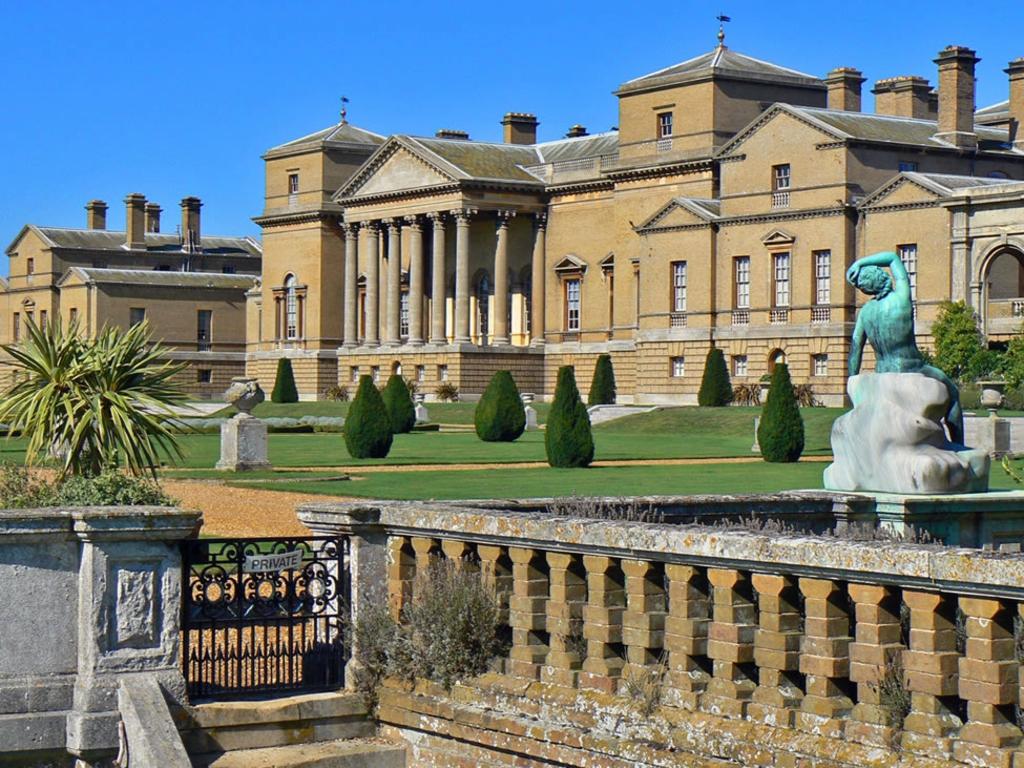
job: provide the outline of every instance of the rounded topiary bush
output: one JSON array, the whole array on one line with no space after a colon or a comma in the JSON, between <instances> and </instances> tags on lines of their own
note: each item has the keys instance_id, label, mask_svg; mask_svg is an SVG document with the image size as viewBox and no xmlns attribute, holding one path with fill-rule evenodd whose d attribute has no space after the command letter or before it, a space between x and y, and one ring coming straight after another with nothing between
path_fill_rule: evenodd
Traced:
<instances>
[{"instance_id":1,"label":"rounded topiary bush","mask_svg":"<svg viewBox=\"0 0 1024 768\"><path fill-rule=\"evenodd\" d=\"M393 438L390 419L380 393L374 385L370 375L362 375L360 379L356 395L349 408L344 427L344 438L347 450L353 458L385 458L389 452Z\"/></svg>"},{"instance_id":2,"label":"rounded topiary bush","mask_svg":"<svg viewBox=\"0 0 1024 768\"><path fill-rule=\"evenodd\" d=\"M804 447L804 426L788 370L788 366L783 363L777 363L773 372L767 401L762 410L757 436L763 458L770 462L794 462L799 459Z\"/></svg>"},{"instance_id":3,"label":"rounded topiary bush","mask_svg":"<svg viewBox=\"0 0 1024 768\"><path fill-rule=\"evenodd\" d=\"M524 433L526 423L524 406L510 371L502 370L495 373L475 409L474 422L477 435L481 440L489 442L512 442Z\"/></svg>"},{"instance_id":4,"label":"rounded topiary bush","mask_svg":"<svg viewBox=\"0 0 1024 768\"><path fill-rule=\"evenodd\" d=\"M589 406L608 404L614 404L616 400L616 385L611 358L609 354L600 354L597 359L587 402Z\"/></svg>"},{"instance_id":5,"label":"rounded topiary bush","mask_svg":"<svg viewBox=\"0 0 1024 768\"><path fill-rule=\"evenodd\" d=\"M712 346L707 355L701 384L698 395L698 404L702 406L717 407L728 405L732 399L732 388L728 370L722 350Z\"/></svg>"},{"instance_id":6,"label":"rounded topiary bush","mask_svg":"<svg viewBox=\"0 0 1024 768\"><path fill-rule=\"evenodd\" d=\"M271 396L271 401L275 403L291 403L298 402L298 395L291 363L289 358L280 358L278 363L275 382Z\"/></svg>"},{"instance_id":7,"label":"rounded topiary bush","mask_svg":"<svg viewBox=\"0 0 1024 768\"><path fill-rule=\"evenodd\" d=\"M594 458L594 446L589 417L586 408L579 395L572 366L561 366L559 370L554 400L547 420L545 432L545 447L549 465L553 467L587 467Z\"/></svg>"},{"instance_id":8,"label":"rounded topiary bush","mask_svg":"<svg viewBox=\"0 0 1024 768\"><path fill-rule=\"evenodd\" d=\"M403 378L398 374L392 374L382 392L382 398L390 420L392 433L401 434L410 432L415 424L415 407L408 386Z\"/></svg>"}]
</instances>

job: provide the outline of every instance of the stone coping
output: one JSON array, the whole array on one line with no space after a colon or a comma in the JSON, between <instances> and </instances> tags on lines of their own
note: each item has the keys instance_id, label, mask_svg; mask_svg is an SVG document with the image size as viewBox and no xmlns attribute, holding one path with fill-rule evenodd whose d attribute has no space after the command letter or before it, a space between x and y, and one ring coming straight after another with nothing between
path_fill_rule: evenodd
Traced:
<instances>
[{"instance_id":1,"label":"stone coping","mask_svg":"<svg viewBox=\"0 0 1024 768\"><path fill-rule=\"evenodd\" d=\"M0 509L0 542L25 541L38 541L41 537L74 538L89 541L99 540L118 541L161 540L178 540L193 537L198 531L202 521L202 513L163 506L96 506L92 507L63 507L24 509Z\"/></svg>"},{"instance_id":2,"label":"stone coping","mask_svg":"<svg viewBox=\"0 0 1024 768\"><path fill-rule=\"evenodd\" d=\"M1024 556L945 546L873 541L861 542L829 537L722 529L708 526L636 523L548 516L479 506L480 502L470 504L427 502L318 502L300 505L296 511L300 520L316 532L349 532L359 535L383 534L459 540L551 551L563 551L635 559L700 564L707 566L873 583L1024 600Z\"/></svg>"}]
</instances>

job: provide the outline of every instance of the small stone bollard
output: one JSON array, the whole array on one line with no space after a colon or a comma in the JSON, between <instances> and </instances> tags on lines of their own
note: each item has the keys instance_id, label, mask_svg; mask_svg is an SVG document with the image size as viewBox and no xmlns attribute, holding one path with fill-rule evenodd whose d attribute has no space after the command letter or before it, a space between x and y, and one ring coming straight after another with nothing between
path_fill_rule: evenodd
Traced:
<instances>
[{"instance_id":1,"label":"small stone bollard","mask_svg":"<svg viewBox=\"0 0 1024 768\"><path fill-rule=\"evenodd\" d=\"M413 396L415 406L414 410L415 414L415 423L420 424L425 423L429 421L429 416L428 411L425 405L425 394L421 393L415 393Z\"/></svg>"},{"instance_id":2,"label":"small stone bollard","mask_svg":"<svg viewBox=\"0 0 1024 768\"><path fill-rule=\"evenodd\" d=\"M751 452L759 454L761 453L758 437L758 433L760 417L755 415L753 422L754 422L754 428L753 432L754 434L753 443L751 447Z\"/></svg>"},{"instance_id":3,"label":"small stone bollard","mask_svg":"<svg viewBox=\"0 0 1024 768\"><path fill-rule=\"evenodd\" d=\"M268 460L267 443L267 425L250 413L255 406L264 401L265 396L256 379L247 377L235 377L225 394L225 399L240 411L237 415L223 423L221 427L221 456L215 467L220 470L245 471L268 469L272 466Z\"/></svg>"},{"instance_id":4,"label":"small stone bollard","mask_svg":"<svg viewBox=\"0 0 1024 768\"><path fill-rule=\"evenodd\" d=\"M536 410L531 405L535 397L534 393L522 393L521 397L524 407L526 421L525 430L535 430L539 429Z\"/></svg>"}]
</instances>

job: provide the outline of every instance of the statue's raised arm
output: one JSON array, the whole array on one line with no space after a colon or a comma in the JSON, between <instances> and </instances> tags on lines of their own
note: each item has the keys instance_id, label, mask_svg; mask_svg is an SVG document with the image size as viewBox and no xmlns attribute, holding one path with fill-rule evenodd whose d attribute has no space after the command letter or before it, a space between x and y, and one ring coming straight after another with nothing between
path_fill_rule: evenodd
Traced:
<instances>
[{"instance_id":1,"label":"statue's raised arm","mask_svg":"<svg viewBox=\"0 0 1024 768\"><path fill-rule=\"evenodd\" d=\"M909 276L902 261L897 253L885 250L857 260L846 272L847 280L853 285L868 293L880 298L888 293L887 288L909 304L911 300L911 288ZM888 267L892 276L890 280L880 268Z\"/></svg>"}]
</instances>

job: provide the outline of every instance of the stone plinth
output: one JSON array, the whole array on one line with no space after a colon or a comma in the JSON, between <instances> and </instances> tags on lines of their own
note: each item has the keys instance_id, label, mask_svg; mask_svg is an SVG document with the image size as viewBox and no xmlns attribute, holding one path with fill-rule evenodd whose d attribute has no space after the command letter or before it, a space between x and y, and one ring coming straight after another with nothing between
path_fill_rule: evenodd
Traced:
<instances>
[{"instance_id":1,"label":"stone plinth","mask_svg":"<svg viewBox=\"0 0 1024 768\"><path fill-rule=\"evenodd\" d=\"M418 393L413 396L415 403L414 411L415 415L415 424L421 424L429 422L429 416L428 411L425 405L425 395L421 393Z\"/></svg>"},{"instance_id":2,"label":"stone plinth","mask_svg":"<svg viewBox=\"0 0 1024 768\"><path fill-rule=\"evenodd\" d=\"M919 373L883 373L854 375L848 381L848 391L854 408L834 422L831 439L835 462L824 471L824 482L826 489L844 491L869 491L903 494L977 493L987 491L990 459L986 451L966 448L948 441L941 419L949 406L949 395L943 383Z\"/></svg>"},{"instance_id":3,"label":"stone plinth","mask_svg":"<svg viewBox=\"0 0 1024 768\"><path fill-rule=\"evenodd\" d=\"M534 431L539 428L536 410L531 406L536 396L531 393L522 393L521 398L524 406L525 420L525 431Z\"/></svg>"},{"instance_id":4,"label":"stone plinth","mask_svg":"<svg viewBox=\"0 0 1024 768\"><path fill-rule=\"evenodd\" d=\"M271 465L267 457L267 427L264 422L245 413L241 413L221 424L221 456L216 465L217 470L244 471L270 469Z\"/></svg>"}]
</instances>

